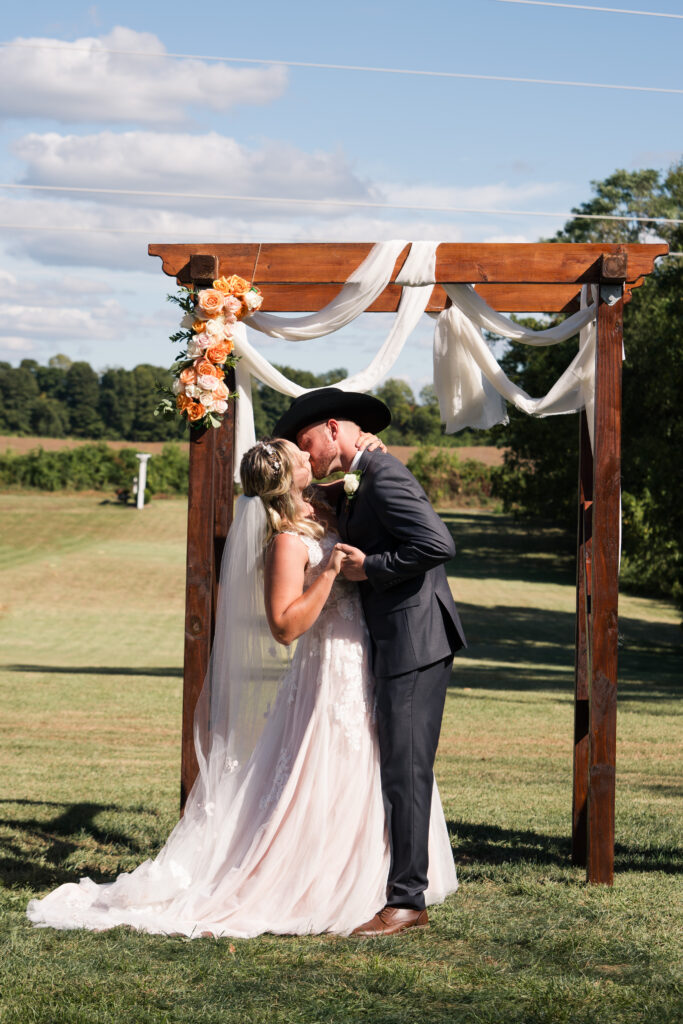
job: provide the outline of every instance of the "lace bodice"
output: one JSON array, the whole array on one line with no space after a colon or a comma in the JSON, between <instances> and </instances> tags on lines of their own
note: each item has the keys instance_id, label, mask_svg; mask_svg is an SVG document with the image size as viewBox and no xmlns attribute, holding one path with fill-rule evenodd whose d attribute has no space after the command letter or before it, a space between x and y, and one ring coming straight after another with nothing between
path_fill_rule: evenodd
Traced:
<instances>
[{"instance_id":1,"label":"lace bodice","mask_svg":"<svg viewBox=\"0 0 683 1024\"><path fill-rule=\"evenodd\" d=\"M304 575L304 589L308 589L325 568L333 548L341 539L335 531L329 531L319 540L291 531L287 531L303 542L308 551L308 560ZM362 616L360 600L356 584L348 581L340 573L335 581L321 614L325 616L331 612L335 613L348 620Z\"/></svg>"},{"instance_id":2,"label":"lace bodice","mask_svg":"<svg viewBox=\"0 0 683 1024\"><path fill-rule=\"evenodd\" d=\"M288 702L294 703L303 680L315 680L315 686L324 691L331 718L341 729L351 749L358 749L363 729L367 729L374 714L374 700L372 679L369 667L369 641L357 585L347 580L340 574L336 579L319 617L310 629L299 639L292 671L287 681ZM324 569L334 546L341 539L336 532L329 531L319 540L300 534L295 534L305 545L308 551L308 560L304 575L304 589L310 587Z\"/></svg>"}]
</instances>

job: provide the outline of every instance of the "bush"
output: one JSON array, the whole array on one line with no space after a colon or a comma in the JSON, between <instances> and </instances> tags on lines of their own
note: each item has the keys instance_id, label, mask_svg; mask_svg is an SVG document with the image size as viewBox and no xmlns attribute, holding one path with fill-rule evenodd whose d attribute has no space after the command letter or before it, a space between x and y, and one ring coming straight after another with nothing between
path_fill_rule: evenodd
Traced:
<instances>
[{"instance_id":1,"label":"bush","mask_svg":"<svg viewBox=\"0 0 683 1024\"><path fill-rule=\"evenodd\" d=\"M492 469L477 461L472 459L460 461L456 450L451 448L439 448L435 450L429 447L422 447L412 456L407 466L424 489L433 504L486 505L490 503L492 494Z\"/></svg>"},{"instance_id":2,"label":"bush","mask_svg":"<svg viewBox=\"0 0 683 1024\"><path fill-rule=\"evenodd\" d=\"M67 490L125 491L132 492L132 483L139 471L139 463L134 449L114 449L101 443L49 452L39 448L21 456L7 452L0 456L0 485L17 486L48 491ZM164 446L161 454L153 456L148 463L147 488L149 495L160 493L187 494L189 457L175 444L171 443Z\"/></svg>"}]
</instances>

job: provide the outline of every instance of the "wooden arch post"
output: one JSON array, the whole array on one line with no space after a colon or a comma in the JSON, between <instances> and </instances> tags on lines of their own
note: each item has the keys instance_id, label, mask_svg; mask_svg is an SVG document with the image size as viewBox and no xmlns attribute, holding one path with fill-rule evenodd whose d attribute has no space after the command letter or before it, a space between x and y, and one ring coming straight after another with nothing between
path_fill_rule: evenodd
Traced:
<instances>
[{"instance_id":1,"label":"wooden arch post","mask_svg":"<svg viewBox=\"0 0 683 1024\"><path fill-rule=\"evenodd\" d=\"M443 244L437 249L436 282L427 310L435 313L444 308L447 299L441 283L471 283L491 307L504 312L575 312L583 283L598 286L594 446L591 450L585 413L580 414L579 522L577 548L577 597L572 854L574 862L586 866L588 881L611 884L613 878L617 660L617 616L620 519L620 444L622 332L623 305L653 268L655 258L669 251L665 244L623 245L539 243L535 244ZM192 742L194 710L209 662L214 622L218 569L232 514L232 472L235 410L231 405L220 430L191 430L181 787L182 807L198 771ZM148 253L161 258L164 272L182 284L204 286L218 276L237 274L250 280L258 257L257 283L263 290L265 312L315 312L331 300L370 251L371 243L303 244L152 244ZM368 310L372 312L395 312L403 289L394 282L409 252L407 246L397 259L389 285Z\"/></svg>"}]
</instances>

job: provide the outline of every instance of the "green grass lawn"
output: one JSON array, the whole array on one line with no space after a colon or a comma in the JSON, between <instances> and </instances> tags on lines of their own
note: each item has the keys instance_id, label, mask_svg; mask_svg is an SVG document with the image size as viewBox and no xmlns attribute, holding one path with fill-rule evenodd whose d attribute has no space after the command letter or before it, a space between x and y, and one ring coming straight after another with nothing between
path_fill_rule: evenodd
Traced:
<instances>
[{"instance_id":1,"label":"green grass lawn","mask_svg":"<svg viewBox=\"0 0 683 1024\"><path fill-rule=\"evenodd\" d=\"M28 898L84 874L107 880L157 851L177 817L184 587L184 501L157 501L141 512L104 502L98 496L0 494L3 529L0 544L0 879L0 1022L53 1024L283 1022L572 1022L679 1022L681 1018L681 819L681 748L675 697L680 674L681 634L677 612L662 602L624 596L621 601L620 706L618 725L616 882L613 888L586 886L583 870L569 864L574 611L573 560L565 538L551 530L529 530L507 516L467 511L446 514L459 546L451 580L471 646L456 662L436 768L462 888L434 912L429 931L371 942L330 937L193 940L142 935L123 929L98 934L33 929L23 916Z\"/></svg>"}]
</instances>

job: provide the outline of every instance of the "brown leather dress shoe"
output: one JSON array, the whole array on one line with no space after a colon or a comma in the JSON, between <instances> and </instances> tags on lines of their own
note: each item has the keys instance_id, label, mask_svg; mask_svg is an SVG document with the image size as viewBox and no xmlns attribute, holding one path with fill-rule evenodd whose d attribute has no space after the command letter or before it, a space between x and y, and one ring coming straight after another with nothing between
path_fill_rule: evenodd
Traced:
<instances>
[{"instance_id":1,"label":"brown leather dress shoe","mask_svg":"<svg viewBox=\"0 0 683 1024\"><path fill-rule=\"evenodd\" d=\"M386 906L370 920L353 930L352 935L363 937L379 937L397 934L410 928L425 928L429 926L429 921L427 911L407 908L401 908Z\"/></svg>"}]
</instances>

